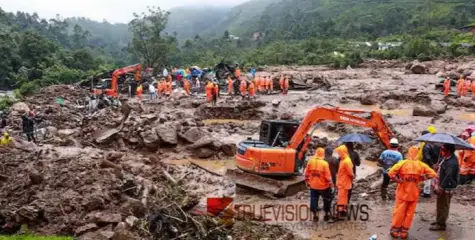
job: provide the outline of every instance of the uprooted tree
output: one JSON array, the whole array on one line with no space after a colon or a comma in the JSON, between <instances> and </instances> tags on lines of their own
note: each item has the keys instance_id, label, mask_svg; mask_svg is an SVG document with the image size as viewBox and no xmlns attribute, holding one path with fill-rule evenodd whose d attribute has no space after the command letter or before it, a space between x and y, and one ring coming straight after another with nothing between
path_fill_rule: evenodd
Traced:
<instances>
[{"instance_id":1,"label":"uprooted tree","mask_svg":"<svg viewBox=\"0 0 475 240\"><path fill-rule=\"evenodd\" d=\"M131 49L134 54L144 62L147 67L154 67L165 64L168 60L169 53L175 49L176 49L176 41L175 37L162 34L168 19L169 12L162 10L158 7L149 7L147 13L138 14L134 13L134 19L129 23L129 27L133 34Z\"/></svg>"}]
</instances>

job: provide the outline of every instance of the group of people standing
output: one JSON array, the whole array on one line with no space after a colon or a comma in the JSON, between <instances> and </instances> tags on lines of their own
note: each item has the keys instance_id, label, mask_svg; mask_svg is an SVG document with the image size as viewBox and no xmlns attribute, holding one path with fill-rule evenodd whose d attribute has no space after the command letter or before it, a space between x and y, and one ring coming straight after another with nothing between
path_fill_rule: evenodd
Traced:
<instances>
[{"instance_id":1,"label":"group of people standing","mask_svg":"<svg viewBox=\"0 0 475 240\"><path fill-rule=\"evenodd\" d=\"M418 146L410 146L405 159L399 150L399 141L393 137L390 141L390 147L381 153L378 165L383 168L383 183L381 189L382 200L387 200L387 190L391 180L397 183L391 230L390 235L395 238L407 239L409 230L413 219L419 196L430 197L430 192L420 190L423 182L437 195L436 212L436 218L428 230L435 231L446 231L450 202L455 189L459 183L459 176L462 184L475 179L475 150L461 150L457 159L455 146L450 144L437 145L430 143L422 143ZM347 215L354 179L356 175L355 167L360 165L360 158L353 148L353 143L346 143L336 148L336 158L332 156L333 149L330 147L317 149L314 156L308 160L304 173L307 185L310 190L310 208L314 215L314 221L319 221L318 205L319 197L323 198L324 221L332 222L340 220ZM337 191L337 206L335 216L330 210L333 197ZM466 141L475 146L475 130ZM436 133L435 127L431 126L422 134L431 133Z\"/></svg>"},{"instance_id":2,"label":"group of people standing","mask_svg":"<svg viewBox=\"0 0 475 240\"><path fill-rule=\"evenodd\" d=\"M469 96L469 93L471 90L472 94L472 98L475 99L475 80L470 81L470 80L464 78L463 74L458 81L456 85L457 95L460 97L464 96L465 97ZM450 77L446 77L443 84L444 96L448 96L450 92L451 88L451 81Z\"/></svg>"},{"instance_id":3,"label":"group of people standing","mask_svg":"<svg viewBox=\"0 0 475 240\"><path fill-rule=\"evenodd\" d=\"M254 98L258 94L271 94L274 90L274 82L272 76L256 76L252 73L253 79L248 81L242 77L237 78L234 82L231 77L228 77L227 84L228 90L228 94L231 95L235 94L237 89L234 89L237 84L235 84L235 81L239 81L239 92L242 97L249 97ZM288 76L282 75L279 81L280 91L281 89L282 94L287 94L289 87L289 80Z\"/></svg>"}]
</instances>

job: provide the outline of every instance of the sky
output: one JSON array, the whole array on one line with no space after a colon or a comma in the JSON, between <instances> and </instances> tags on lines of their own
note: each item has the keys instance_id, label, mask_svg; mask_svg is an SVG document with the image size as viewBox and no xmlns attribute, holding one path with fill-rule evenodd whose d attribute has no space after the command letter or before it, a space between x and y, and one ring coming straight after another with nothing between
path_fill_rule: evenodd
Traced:
<instances>
[{"instance_id":1,"label":"sky","mask_svg":"<svg viewBox=\"0 0 475 240\"><path fill-rule=\"evenodd\" d=\"M104 19L112 23L127 23L133 18L132 14L135 12L140 13L146 11L147 6L158 6L163 9L168 10L173 7L182 6L196 5L233 6L248 1L248 0L162 0L0 0L0 6L4 11L11 12L19 11L32 13L37 12L41 18L53 18L58 14L64 17L86 17L94 20L101 21Z\"/></svg>"}]
</instances>

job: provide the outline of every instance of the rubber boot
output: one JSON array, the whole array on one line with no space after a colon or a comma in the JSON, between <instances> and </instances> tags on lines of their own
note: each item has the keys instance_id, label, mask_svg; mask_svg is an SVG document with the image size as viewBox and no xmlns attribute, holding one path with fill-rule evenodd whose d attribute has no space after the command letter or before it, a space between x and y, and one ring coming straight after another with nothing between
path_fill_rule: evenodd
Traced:
<instances>
[{"instance_id":1,"label":"rubber boot","mask_svg":"<svg viewBox=\"0 0 475 240\"><path fill-rule=\"evenodd\" d=\"M319 220L319 215L318 211L314 211L316 212L313 212L313 220L314 222L318 222Z\"/></svg>"},{"instance_id":2,"label":"rubber boot","mask_svg":"<svg viewBox=\"0 0 475 240\"><path fill-rule=\"evenodd\" d=\"M398 239L400 236L400 229L396 228L392 228L390 232L391 237Z\"/></svg>"},{"instance_id":3,"label":"rubber boot","mask_svg":"<svg viewBox=\"0 0 475 240\"><path fill-rule=\"evenodd\" d=\"M400 235L401 239L407 239L408 237L408 231L409 229L403 227L402 229L401 227L401 230Z\"/></svg>"}]
</instances>

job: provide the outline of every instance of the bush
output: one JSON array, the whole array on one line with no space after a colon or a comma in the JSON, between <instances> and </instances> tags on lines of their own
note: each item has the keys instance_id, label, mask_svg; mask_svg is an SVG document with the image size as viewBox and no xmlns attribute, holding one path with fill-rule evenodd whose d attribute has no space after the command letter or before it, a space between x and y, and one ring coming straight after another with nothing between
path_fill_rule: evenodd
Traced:
<instances>
[{"instance_id":1,"label":"bush","mask_svg":"<svg viewBox=\"0 0 475 240\"><path fill-rule=\"evenodd\" d=\"M8 108L12 106L13 104L13 100L8 96L0 96L0 111L3 111Z\"/></svg>"},{"instance_id":2,"label":"bush","mask_svg":"<svg viewBox=\"0 0 475 240\"><path fill-rule=\"evenodd\" d=\"M14 92L15 96L15 97L20 99L26 96L34 93L40 89L39 82L37 81L33 81L22 84L17 90L16 88Z\"/></svg>"}]
</instances>

